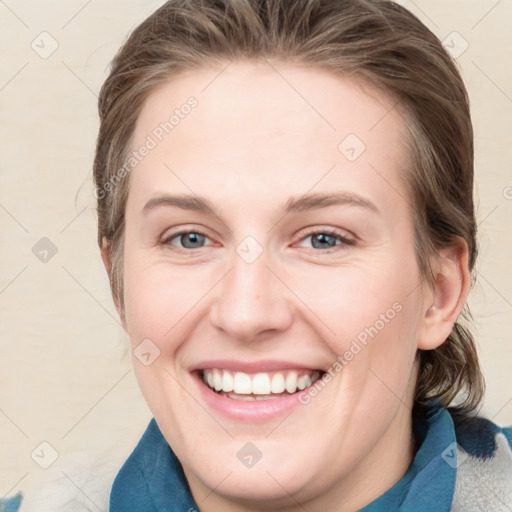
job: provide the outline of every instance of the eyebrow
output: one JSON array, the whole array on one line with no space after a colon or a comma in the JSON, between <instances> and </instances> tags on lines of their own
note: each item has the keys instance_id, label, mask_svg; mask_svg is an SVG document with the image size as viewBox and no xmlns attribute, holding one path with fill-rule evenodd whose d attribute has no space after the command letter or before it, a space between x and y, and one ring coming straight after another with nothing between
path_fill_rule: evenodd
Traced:
<instances>
[{"instance_id":1,"label":"eyebrow","mask_svg":"<svg viewBox=\"0 0 512 512\"><path fill-rule=\"evenodd\" d=\"M334 205L349 205L364 208L376 214L380 214L379 210L376 205L367 199L357 194L343 191L329 194L321 193L307 194L297 197L292 197L285 203L285 212L302 211L318 209ZM210 201L200 196L184 195L177 195L173 196L165 195L160 195L151 199L146 203L141 212L144 215L157 208L163 206L175 206L187 210L216 215L213 206Z\"/></svg>"}]
</instances>

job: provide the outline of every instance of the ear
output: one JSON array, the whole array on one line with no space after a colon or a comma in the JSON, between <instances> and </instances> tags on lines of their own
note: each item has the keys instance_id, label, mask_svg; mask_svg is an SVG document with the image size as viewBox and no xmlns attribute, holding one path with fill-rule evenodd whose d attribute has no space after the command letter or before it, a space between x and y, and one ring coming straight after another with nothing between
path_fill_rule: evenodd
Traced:
<instances>
[{"instance_id":1,"label":"ear","mask_svg":"<svg viewBox=\"0 0 512 512\"><path fill-rule=\"evenodd\" d=\"M104 236L102 240L101 253L101 257L109 278L110 288L115 307L122 322L123 328L126 330L125 322L123 313L118 296L114 292L112 284L112 276L111 272L112 268L111 255L111 248L110 244Z\"/></svg>"},{"instance_id":2,"label":"ear","mask_svg":"<svg viewBox=\"0 0 512 512\"><path fill-rule=\"evenodd\" d=\"M471 279L468 262L469 260L467 243L461 237L457 237L451 247L441 250L433 263L433 270L435 279L433 288L429 292L418 341L418 348L424 350L431 350L437 348L448 338L465 302L470 289Z\"/></svg>"}]
</instances>

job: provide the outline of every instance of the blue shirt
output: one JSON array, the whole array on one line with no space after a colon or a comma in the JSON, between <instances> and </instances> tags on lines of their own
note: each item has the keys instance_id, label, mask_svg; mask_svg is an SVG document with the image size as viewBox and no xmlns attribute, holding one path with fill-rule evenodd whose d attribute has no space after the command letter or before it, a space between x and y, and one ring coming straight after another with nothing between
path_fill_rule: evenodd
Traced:
<instances>
[{"instance_id":1,"label":"blue shirt","mask_svg":"<svg viewBox=\"0 0 512 512\"><path fill-rule=\"evenodd\" d=\"M447 512L451 511L472 512L503 512L512 510L512 428L500 428L488 420L478 417L467 420L456 427L448 410L443 408L432 409L428 419L418 419L413 422L414 434L419 447L412 463L405 475L385 493L361 510L365 512L395 511L400 512ZM180 463L165 439L153 417L135 449L121 468L113 484L110 496L110 512L183 512L200 509L192 497Z\"/></svg>"}]
</instances>

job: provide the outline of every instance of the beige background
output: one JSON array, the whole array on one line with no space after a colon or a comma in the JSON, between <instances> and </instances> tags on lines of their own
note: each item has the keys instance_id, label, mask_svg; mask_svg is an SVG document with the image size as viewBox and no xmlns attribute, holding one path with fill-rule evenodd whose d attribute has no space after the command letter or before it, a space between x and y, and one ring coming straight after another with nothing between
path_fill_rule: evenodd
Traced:
<instances>
[{"instance_id":1,"label":"beige background","mask_svg":"<svg viewBox=\"0 0 512 512\"><path fill-rule=\"evenodd\" d=\"M110 59L129 31L163 2L143 0L67 0L8 0L0 2L0 138L1 142L0 225L1 240L0 265L0 497L24 490L23 511L106 511L108 494L114 475L133 448L151 417L134 378L125 335L118 323L97 246L91 166L97 129L96 98ZM512 242L510 222L512 218L512 96L511 33L512 7L511 0L405 0L400 2L419 16L438 36L460 51L465 40L470 45L458 59L471 97L476 137L477 201L481 248L478 282L470 297L488 390L483 413L499 424L512 424L512 269ZM36 258L31 249L43 237L49 237L58 252L45 263ZM39 467L52 461L52 446L59 456L47 470ZM52 56L46 55L55 44L59 44Z\"/></svg>"}]
</instances>

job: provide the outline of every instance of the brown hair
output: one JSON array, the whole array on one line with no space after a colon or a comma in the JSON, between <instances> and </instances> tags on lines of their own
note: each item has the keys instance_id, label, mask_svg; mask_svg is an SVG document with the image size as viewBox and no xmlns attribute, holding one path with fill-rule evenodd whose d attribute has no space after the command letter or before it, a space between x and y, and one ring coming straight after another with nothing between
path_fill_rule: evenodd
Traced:
<instances>
[{"instance_id":1,"label":"brown hair","mask_svg":"<svg viewBox=\"0 0 512 512\"><path fill-rule=\"evenodd\" d=\"M409 11L387 0L170 0L134 30L115 56L110 73L101 90L99 100L100 127L94 164L94 178L98 203L98 243L108 243L112 264L109 276L114 299L124 313L122 270L124 235L124 216L129 180L124 178L135 125L145 100L156 87L184 70L241 59L272 59L323 68L362 79L395 99L408 129L411 165L405 177L414 212L416 252L421 275L431 283L433 278L428 259L439 250L463 239L469 248L469 268L472 272L477 255L476 226L473 201L473 134L467 92L456 66L436 36ZM436 350L418 351L419 368L414 413L425 414L427 405L435 400L447 408L457 397L459 404L450 408L455 418L461 418L475 410L483 398L484 382L471 332L458 320L448 339ZM461 317L470 320L469 310L465 304Z\"/></svg>"}]
</instances>

